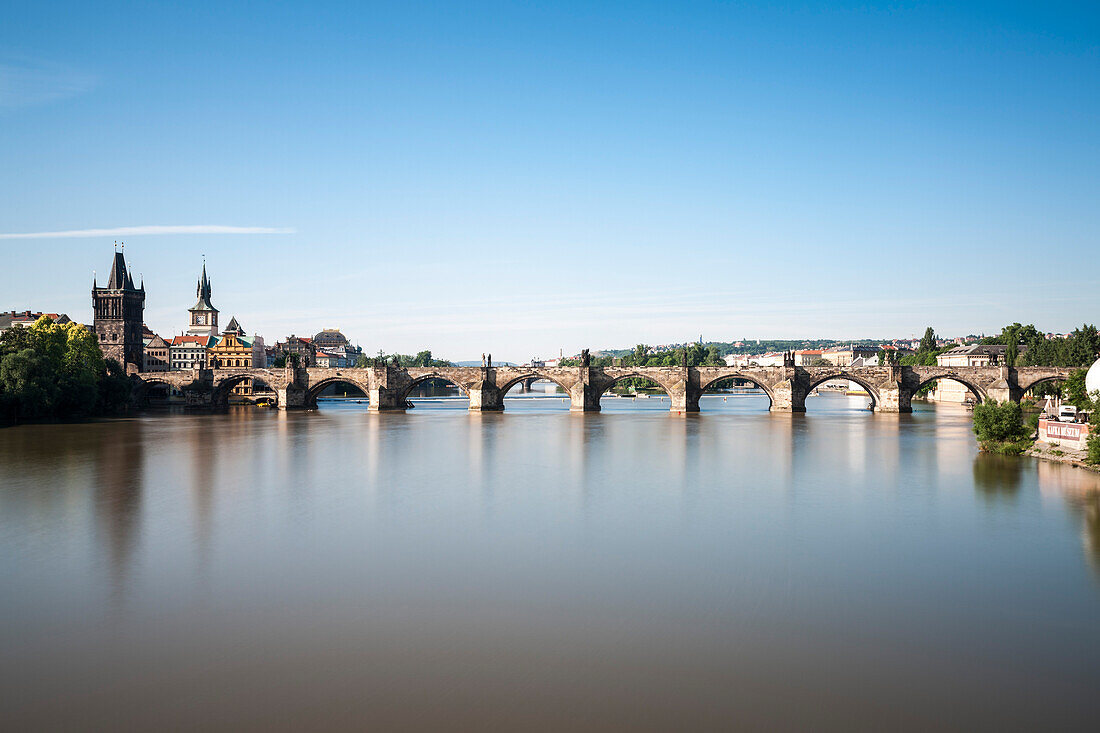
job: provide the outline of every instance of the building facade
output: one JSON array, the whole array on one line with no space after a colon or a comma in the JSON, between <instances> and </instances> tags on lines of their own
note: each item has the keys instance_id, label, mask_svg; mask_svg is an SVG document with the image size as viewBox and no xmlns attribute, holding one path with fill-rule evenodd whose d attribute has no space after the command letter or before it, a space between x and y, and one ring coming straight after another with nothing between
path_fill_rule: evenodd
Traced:
<instances>
[{"instance_id":1,"label":"building facade","mask_svg":"<svg viewBox=\"0 0 1100 733\"><path fill-rule=\"evenodd\" d=\"M339 329L324 329L313 337L313 343L318 350L330 350L339 347L345 347L348 343L348 339L343 335Z\"/></svg>"},{"instance_id":2,"label":"building facade","mask_svg":"<svg viewBox=\"0 0 1100 733\"><path fill-rule=\"evenodd\" d=\"M199 368L207 368L207 352L217 341L216 337L210 336L199 336L181 335L173 338L170 344L170 370L184 371Z\"/></svg>"},{"instance_id":3,"label":"building facade","mask_svg":"<svg viewBox=\"0 0 1100 733\"><path fill-rule=\"evenodd\" d=\"M854 345L839 347L835 347L823 350L821 358L833 365L839 367L851 367L855 363L857 359L868 359L877 356L878 347L861 345L860 346Z\"/></svg>"},{"instance_id":4,"label":"building facade","mask_svg":"<svg viewBox=\"0 0 1100 733\"><path fill-rule=\"evenodd\" d=\"M288 356L293 354L299 356L299 364L303 366L308 366L315 365L315 360L316 350L312 338L304 337L297 337L292 334L285 341L276 343L275 351L280 354L284 354Z\"/></svg>"},{"instance_id":5,"label":"building facade","mask_svg":"<svg viewBox=\"0 0 1100 733\"><path fill-rule=\"evenodd\" d=\"M148 372L159 372L168 371L170 367L170 345L162 338L158 335L154 334L152 338L148 339L144 342L143 363L143 371Z\"/></svg>"},{"instance_id":6,"label":"building facade","mask_svg":"<svg viewBox=\"0 0 1100 733\"><path fill-rule=\"evenodd\" d=\"M973 344L953 348L937 356L937 366L989 366L1003 363L1007 347L1001 344ZM1018 353L1026 352L1026 346L1022 345L1018 347Z\"/></svg>"},{"instance_id":7,"label":"building facade","mask_svg":"<svg viewBox=\"0 0 1100 733\"><path fill-rule=\"evenodd\" d=\"M101 289L94 279L92 293L94 320L94 330L105 358L114 359L125 366L139 371L144 367L143 316L145 293L143 283L136 288L128 270L122 252L115 252L107 285Z\"/></svg>"},{"instance_id":8,"label":"building facade","mask_svg":"<svg viewBox=\"0 0 1100 733\"><path fill-rule=\"evenodd\" d=\"M29 327L35 323L40 317L45 316L49 318L56 324L62 325L71 322L71 319L65 314L34 312L29 310L21 311L13 311L0 313L0 334L9 328L16 326L22 326Z\"/></svg>"}]
</instances>

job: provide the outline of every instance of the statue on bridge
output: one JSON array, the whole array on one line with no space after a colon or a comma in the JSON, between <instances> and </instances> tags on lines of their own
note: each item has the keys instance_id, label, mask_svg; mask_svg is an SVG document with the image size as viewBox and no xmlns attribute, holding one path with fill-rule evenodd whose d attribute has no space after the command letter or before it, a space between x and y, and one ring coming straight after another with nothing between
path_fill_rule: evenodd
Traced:
<instances>
[{"instance_id":1,"label":"statue on bridge","mask_svg":"<svg viewBox=\"0 0 1100 733\"><path fill-rule=\"evenodd\" d=\"M581 367L590 367L590 351L587 347L581 351Z\"/></svg>"}]
</instances>

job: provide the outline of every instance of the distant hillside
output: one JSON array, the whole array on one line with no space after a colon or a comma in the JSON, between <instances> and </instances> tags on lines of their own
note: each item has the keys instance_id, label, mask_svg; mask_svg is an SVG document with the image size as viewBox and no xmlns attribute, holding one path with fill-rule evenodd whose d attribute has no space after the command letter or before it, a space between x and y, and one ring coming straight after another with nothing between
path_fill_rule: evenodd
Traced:
<instances>
[{"instance_id":1,"label":"distant hillside","mask_svg":"<svg viewBox=\"0 0 1100 733\"><path fill-rule=\"evenodd\" d=\"M730 354L754 354L806 349L822 349L839 346L855 345L878 346L883 341L866 339L858 340L815 339L797 340L765 340L748 340L737 342L703 342L703 348L716 347L722 356ZM633 348L626 349L603 349L593 352L593 355L608 356L619 358L634 352ZM656 346L650 346L650 353L658 353L674 350L689 345L681 343Z\"/></svg>"}]
</instances>

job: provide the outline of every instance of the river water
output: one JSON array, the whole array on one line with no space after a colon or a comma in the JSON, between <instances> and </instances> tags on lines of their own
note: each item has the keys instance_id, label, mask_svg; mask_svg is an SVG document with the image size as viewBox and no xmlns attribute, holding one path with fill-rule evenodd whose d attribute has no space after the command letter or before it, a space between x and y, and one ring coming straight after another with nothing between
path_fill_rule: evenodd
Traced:
<instances>
[{"instance_id":1,"label":"river water","mask_svg":"<svg viewBox=\"0 0 1100 733\"><path fill-rule=\"evenodd\" d=\"M1066 466L978 455L962 408L918 406L912 415L877 415L861 410L866 398L812 397L805 415L769 414L765 396L704 396L701 415L671 417L664 399L605 399L603 414L572 415L559 397L509 399L505 414L469 414L460 400L427 400L406 414L370 414L363 403L328 403L308 414L238 407L221 416L152 412L130 419L71 425L20 426L0 430L0 705L5 729L304 729L647 730L804 728L846 730L1096 729L1100 698L1100 476Z\"/></svg>"}]
</instances>

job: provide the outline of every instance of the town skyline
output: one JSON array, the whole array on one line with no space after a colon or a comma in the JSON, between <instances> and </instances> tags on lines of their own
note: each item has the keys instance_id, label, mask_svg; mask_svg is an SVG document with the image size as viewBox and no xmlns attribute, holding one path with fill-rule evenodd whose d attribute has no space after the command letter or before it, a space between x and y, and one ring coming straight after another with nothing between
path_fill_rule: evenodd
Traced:
<instances>
[{"instance_id":1,"label":"town skyline","mask_svg":"<svg viewBox=\"0 0 1100 733\"><path fill-rule=\"evenodd\" d=\"M694 343L711 344L733 344L739 347L778 341L816 343L877 342L884 344L916 343L927 324L907 334L889 333L882 335L851 335L840 337L824 334L799 335L769 334L752 337L738 337L723 333L711 339L700 334L695 338L660 341L637 341L633 344L582 344L573 349L559 347L557 351L544 349L524 356L508 354L499 350L498 362L525 363L533 359L553 359L558 356L574 357L585 348L602 353L629 350L644 343L657 352ZM283 332L268 332L261 326L247 328L249 332L262 337L269 348L288 337L312 338L323 331L336 330L347 336L349 346L355 346L368 356L381 352L389 354L406 353L413 354L426 349L432 351L436 357L447 358L455 362L475 362L478 354L456 356L444 352L430 342L410 345L404 349L391 349L380 343L370 342L369 334L360 334L340 324L356 322L354 318L340 320L335 314L319 325L306 323L302 329ZM148 305L144 309L144 324L149 331L169 341L174 337L194 333L194 325L180 315L189 310L181 304L191 300L180 300L180 308L161 308L160 312L175 311L175 322L167 328L158 328L150 322ZM987 331L970 329L956 334L936 332L942 342L962 343L968 339L999 333L1004 323ZM33 308L8 308L0 310L0 314L47 313L63 314L79 323L91 320L58 308ZM203 256L196 279L207 300L214 275L208 275L207 261ZM235 311L219 308L224 323L245 321L238 318ZM133 274L133 264L127 263L126 268L145 291L145 273ZM1047 335L1065 335L1081 324L1077 323L1063 330L1046 330L1037 324ZM125 254L125 243L114 242L114 255ZM93 280L102 288L108 279L99 277L99 270L94 270ZM155 303L158 297L150 288L149 301ZM219 335L223 332L215 327L212 332Z\"/></svg>"}]
</instances>

